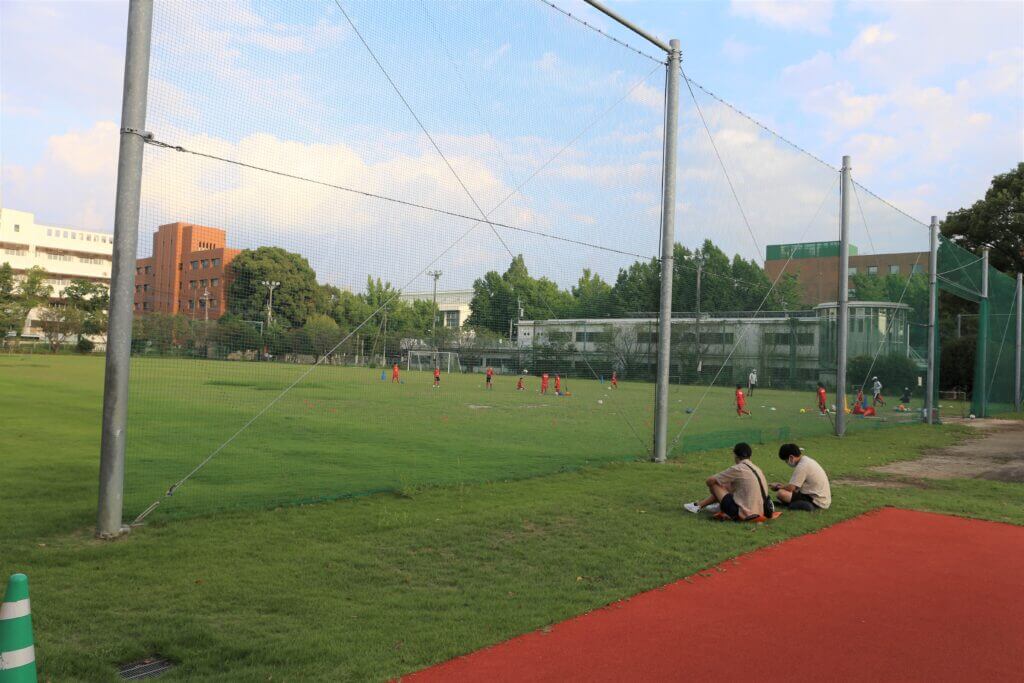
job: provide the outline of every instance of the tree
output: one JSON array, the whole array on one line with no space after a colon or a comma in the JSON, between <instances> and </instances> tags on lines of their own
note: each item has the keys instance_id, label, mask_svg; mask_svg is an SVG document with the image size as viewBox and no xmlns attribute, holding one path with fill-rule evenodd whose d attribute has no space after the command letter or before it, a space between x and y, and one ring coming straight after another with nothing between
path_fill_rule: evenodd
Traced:
<instances>
[{"instance_id":1,"label":"tree","mask_svg":"<svg viewBox=\"0 0 1024 683\"><path fill-rule=\"evenodd\" d=\"M976 252L983 246L990 245L990 264L995 268L1007 273L1024 272L1024 161L1009 173L995 175L983 199L977 201L970 208L963 208L949 213L941 225L942 234L964 248Z\"/></svg>"},{"instance_id":2,"label":"tree","mask_svg":"<svg viewBox=\"0 0 1024 683\"><path fill-rule=\"evenodd\" d=\"M572 288L573 304L573 316L580 318L589 318L612 317L619 315L619 309L613 288L598 275L592 273L590 269L585 269L576 286Z\"/></svg>"},{"instance_id":3,"label":"tree","mask_svg":"<svg viewBox=\"0 0 1024 683\"><path fill-rule=\"evenodd\" d=\"M281 283L273 291L273 314L275 321L287 327L302 327L311 315L328 311L330 307L329 294L316 280L316 274L304 257L277 247L260 247L254 250L244 250L233 259L230 265L232 281L228 289L227 312L252 320L265 320L269 295L268 287L262 284L265 280Z\"/></svg>"},{"instance_id":4,"label":"tree","mask_svg":"<svg viewBox=\"0 0 1024 683\"><path fill-rule=\"evenodd\" d=\"M81 311L83 316L82 333L88 335L106 337L108 321L109 297L109 290L104 284L91 282L83 279L73 279L63 292L63 298L66 305L74 307Z\"/></svg>"},{"instance_id":5,"label":"tree","mask_svg":"<svg viewBox=\"0 0 1024 683\"><path fill-rule=\"evenodd\" d=\"M313 314L307 321L303 329L308 342L309 347L316 356L324 356L336 346L340 338L338 324L330 316L322 314Z\"/></svg>"},{"instance_id":6,"label":"tree","mask_svg":"<svg viewBox=\"0 0 1024 683\"><path fill-rule=\"evenodd\" d=\"M39 316L41 328L50 346L52 352L56 353L70 337L81 335L84 317L83 313L75 307L64 304L55 304L41 310Z\"/></svg>"},{"instance_id":7,"label":"tree","mask_svg":"<svg viewBox=\"0 0 1024 683\"><path fill-rule=\"evenodd\" d=\"M52 293L52 287L45 282L47 275L46 271L39 267L30 268L20 279L14 277L13 269L8 262L0 266L0 338L12 332L16 335L20 335L30 311L49 299Z\"/></svg>"},{"instance_id":8,"label":"tree","mask_svg":"<svg viewBox=\"0 0 1024 683\"><path fill-rule=\"evenodd\" d=\"M488 329L507 336L510 322L518 319L521 305L524 319L541 320L560 317L572 310L574 302L571 294L560 289L556 283L545 277L533 278L529 274L522 254L515 256L505 273L500 275L495 271L490 271L473 283L474 295L470 303L471 313L466 324L475 329Z\"/></svg>"}]
</instances>

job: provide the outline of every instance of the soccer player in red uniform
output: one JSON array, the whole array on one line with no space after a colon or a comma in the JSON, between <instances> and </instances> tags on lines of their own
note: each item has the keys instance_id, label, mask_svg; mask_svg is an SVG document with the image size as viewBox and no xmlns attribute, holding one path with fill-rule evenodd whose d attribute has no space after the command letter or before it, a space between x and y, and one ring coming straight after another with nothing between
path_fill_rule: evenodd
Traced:
<instances>
[{"instance_id":1,"label":"soccer player in red uniform","mask_svg":"<svg viewBox=\"0 0 1024 683\"><path fill-rule=\"evenodd\" d=\"M611 383L611 388L616 389L618 385L617 372L613 371L611 376L610 385Z\"/></svg>"},{"instance_id":2,"label":"soccer player in red uniform","mask_svg":"<svg viewBox=\"0 0 1024 683\"><path fill-rule=\"evenodd\" d=\"M523 378L521 375L518 379L516 387L517 392L518 391L523 391L524 389L524 385Z\"/></svg>"},{"instance_id":3,"label":"soccer player in red uniform","mask_svg":"<svg viewBox=\"0 0 1024 683\"><path fill-rule=\"evenodd\" d=\"M492 389L493 368L489 366L486 370L486 389Z\"/></svg>"},{"instance_id":4,"label":"soccer player in red uniform","mask_svg":"<svg viewBox=\"0 0 1024 683\"><path fill-rule=\"evenodd\" d=\"M827 400L827 395L825 387L821 382L818 382L817 394L819 411L823 415L828 413Z\"/></svg>"},{"instance_id":5,"label":"soccer player in red uniform","mask_svg":"<svg viewBox=\"0 0 1024 683\"><path fill-rule=\"evenodd\" d=\"M435 366L433 378L434 378L433 384L433 388L438 388L440 384L440 370L439 366Z\"/></svg>"},{"instance_id":6,"label":"soccer player in red uniform","mask_svg":"<svg viewBox=\"0 0 1024 683\"><path fill-rule=\"evenodd\" d=\"M555 378L555 390L556 394L559 394L561 390L561 382L560 375L556 373Z\"/></svg>"},{"instance_id":7,"label":"soccer player in red uniform","mask_svg":"<svg viewBox=\"0 0 1024 683\"><path fill-rule=\"evenodd\" d=\"M394 363L392 370L391 381L393 383L399 383L400 381L399 375L400 371L398 363Z\"/></svg>"},{"instance_id":8,"label":"soccer player in red uniform","mask_svg":"<svg viewBox=\"0 0 1024 683\"><path fill-rule=\"evenodd\" d=\"M541 383L540 394L546 394L547 392L549 380L549 374L546 372L544 372L541 377Z\"/></svg>"},{"instance_id":9,"label":"soccer player in red uniform","mask_svg":"<svg viewBox=\"0 0 1024 683\"><path fill-rule=\"evenodd\" d=\"M741 385L737 383L736 388L735 395L737 411L737 416L741 417L744 415L751 415L750 411L746 410L746 399Z\"/></svg>"}]
</instances>

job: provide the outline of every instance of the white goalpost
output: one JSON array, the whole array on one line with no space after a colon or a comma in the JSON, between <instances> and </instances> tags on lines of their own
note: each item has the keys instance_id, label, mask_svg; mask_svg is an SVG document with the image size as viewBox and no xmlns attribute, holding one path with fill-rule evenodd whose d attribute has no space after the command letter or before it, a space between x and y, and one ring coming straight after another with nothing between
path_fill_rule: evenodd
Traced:
<instances>
[{"instance_id":1,"label":"white goalpost","mask_svg":"<svg viewBox=\"0 0 1024 683\"><path fill-rule=\"evenodd\" d=\"M407 355L407 370L414 370L431 371L437 366L445 373L462 372L459 354L455 352L445 351L415 350L408 350Z\"/></svg>"}]
</instances>

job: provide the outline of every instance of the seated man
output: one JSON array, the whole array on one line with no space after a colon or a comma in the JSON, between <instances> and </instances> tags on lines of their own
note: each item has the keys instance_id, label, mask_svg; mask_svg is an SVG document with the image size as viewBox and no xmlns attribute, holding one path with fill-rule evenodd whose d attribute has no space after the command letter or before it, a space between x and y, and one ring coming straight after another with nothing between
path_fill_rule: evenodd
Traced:
<instances>
[{"instance_id":1,"label":"seated man","mask_svg":"<svg viewBox=\"0 0 1024 683\"><path fill-rule=\"evenodd\" d=\"M764 512L764 500L761 492L768 490L763 472L750 461L752 450L748 444L740 442L733 447L734 463L731 467L705 480L710 494L705 500L685 504L684 508L693 513L718 504L721 511L734 520L747 520L762 516Z\"/></svg>"},{"instance_id":2,"label":"seated man","mask_svg":"<svg viewBox=\"0 0 1024 683\"><path fill-rule=\"evenodd\" d=\"M781 445L779 452L779 458L787 463L794 471L788 484L772 483L771 488L776 491L780 502L791 509L809 511L829 508L831 504L830 484L826 474L820 464L808 456L802 454L802 450L795 444L790 443Z\"/></svg>"}]
</instances>

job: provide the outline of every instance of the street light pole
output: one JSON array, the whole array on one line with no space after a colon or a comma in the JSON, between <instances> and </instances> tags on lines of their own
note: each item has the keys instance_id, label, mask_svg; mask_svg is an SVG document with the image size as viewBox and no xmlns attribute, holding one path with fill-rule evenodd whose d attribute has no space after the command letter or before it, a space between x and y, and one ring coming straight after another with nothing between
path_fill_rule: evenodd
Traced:
<instances>
[{"instance_id":1,"label":"street light pole","mask_svg":"<svg viewBox=\"0 0 1024 683\"><path fill-rule=\"evenodd\" d=\"M275 288L279 287L281 283L277 281L262 280L261 284L269 289L269 295L267 309L267 321L266 325L268 329L272 322L273 292Z\"/></svg>"},{"instance_id":2,"label":"street light pole","mask_svg":"<svg viewBox=\"0 0 1024 683\"><path fill-rule=\"evenodd\" d=\"M426 274L433 277L433 309L431 333L432 340L436 351L437 349L436 324L438 315L437 302L437 281L442 276L443 272L439 270L429 271Z\"/></svg>"}]
</instances>

